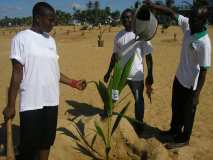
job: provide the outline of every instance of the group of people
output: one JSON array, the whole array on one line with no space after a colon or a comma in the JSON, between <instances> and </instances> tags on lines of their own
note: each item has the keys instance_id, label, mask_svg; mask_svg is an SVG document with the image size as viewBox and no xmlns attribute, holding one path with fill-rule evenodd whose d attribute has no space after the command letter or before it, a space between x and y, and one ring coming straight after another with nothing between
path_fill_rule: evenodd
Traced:
<instances>
[{"instance_id":1,"label":"group of people","mask_svg":"<svg viewBox=\"0 0 213 160\"><path fill-rule=\"evenodd\" d=\"M48 160L50 149L54 142L56 134L57 116L59 101L59 82L83 91L86 87L86 81L71 79L60 72L58 61L59 57L54 39L48 33L52 30L56 20L54 7L45 2L38 2L33 8L33 23L31 28L20 32L14 37L12 41L10 58L12 63L12 73L8 95L8 102L3 112L5 120L12 119L15 115L15 104L18 91L20 94L20 153L19 159L24 160L33 160L37 158L40 160ZM182 30L184 35L179 65L174 79L172 93L172 117L170 129L161 133L164 136L172 136L173 140L165 146L169 149L179 147L189 144L189 142L192 131L196 108L199 102L200 93L205 81L207 71L211 64L211 45L207 30L207 4L196 6L193 7L189 18L183 16L166 7L153 4L149 1L145 1L146 5L151 9L169 15L175 19ZM144 104L143 91L145 87L149 96L152 94L153 75L152 47L151 42L141 40L140 38L136 40L137 35L133 32L133 27L134 12L130 9L125 9L121 16L121 22L125 28L115 35L113 52L108 70L104 77L104 81L107 83L116 62L120 60L124 66L130 57L134 56L133 64L127 81L135 100L135 118L142 123L135 126L137 131L143 131ZM144 71L143 69L144 57L146 61L148 72L144 83Z\"/></svg>"}]
</instances>

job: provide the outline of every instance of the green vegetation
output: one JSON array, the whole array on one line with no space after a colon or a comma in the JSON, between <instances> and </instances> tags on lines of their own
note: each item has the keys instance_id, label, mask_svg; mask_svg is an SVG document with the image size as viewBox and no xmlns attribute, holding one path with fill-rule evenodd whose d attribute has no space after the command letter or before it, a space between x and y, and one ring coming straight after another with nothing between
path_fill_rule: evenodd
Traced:
<instances>
[{"instance_id":1,"label":"green vegetation","mask_svg":"<svg viewBox=\"0 0 213 160\"><path fill-rule=\"evenodd\" d=\"M127 78L131 69L132 64L134 57L133 55L129 60L128 62L123 69L121 68L120 63L119 61L115 64L113 76L110 79L110 83L109 81L108 89L100 80L96 85L97 89L102 100L104 104L104 107L106 111L107 115L106 114L107 124L107 132L105 136L104 132L97 122L95 124L96 132L98 136L100 136L104 144L105 148L105 154L104 159L107 160L109 159L109 155L111 148L111 138L113 134L117 128L120 122L123 117L133 121L135 120L125 116L126 112L130 103L127 103L119 113L113 114L113 110L117 104L115 98L114 100L112 94L113 90L117 90L119 95L127 83ZM113 115L116 115L117 117L113 125L112 118Z\"/></svg>"}]
</instances>

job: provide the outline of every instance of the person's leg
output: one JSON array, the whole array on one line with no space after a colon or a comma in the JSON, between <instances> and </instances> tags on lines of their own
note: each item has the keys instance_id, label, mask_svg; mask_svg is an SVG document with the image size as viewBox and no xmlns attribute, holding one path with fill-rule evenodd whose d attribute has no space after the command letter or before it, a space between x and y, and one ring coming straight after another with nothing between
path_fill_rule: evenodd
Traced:
<instances>
[{"instance_id":1,"label":"person's leg","mask_svg":"<svg viewBox=\"0 0 213 160\"><path fill-rule=\"evenodd\" d=\"M185 95L183 91L183 89L181 85L178 81L176 77L173 83L172 96L172 117L170 127L171 125L170 132L175 135L182 133L183 123L183 110Z\"/></svg>"},{"instance_id":2,"label":"person's leg","mask_svg":"<svg viewBox=\"0 0 213 160\"><path fill-rule=\"evenodd\" d=\"M39 154L40 160L48 160L49 154L49 152L51 147L54 143L55 138L56 134L57 120L58 111L58 107L56 106L52 106L48 107L44 107L43 112L44 110L43 121L43 129L41 143Z\"/></svg>"},{"instance_id":3,"label":"person's leg","mask_svg":"<svg viewBox=\"0 0 213 160\"><path fill-rule=\"evenodd\" d=\"M144 81L128 81L128 84L134 96L135 102L135 118L142 123L143 123L144 113L144 102L143 93L144 85Z\"/></svg>"},{"instance_id":4,"label":"person's leg","mask_svg":"<svg viewBox=\"0 0 213 160\"><path fill-rule=\"evenodd\" d=\"M48 160L49 156L49 154L50 150L48 149L46 150L40 150L39 153L39 160Z\"/></svg>"},{"instance_id":5,"label":"person's leg","mask_svg":"<svg viewBox=\"0 0 213 160\"><path fill-rule=\"evenodd\" d=\"M192 90L182 87L182 95L184 96L183 100L182 100L184 104L182 105L183 107L182 115L183 131L182 133L175 136L174 141L174 142L167 145L166 147L169 149L177 148L178 147L182 147L189 144L189 140L192 132L192 130L194 119L196 108L197 107L193 105L193 98L194 94Z\"/></svg>"},{"instance_id":6,"label":"person's leg","mask_svg":"<svg viewBox=\"0 0 213 160\"><path fill-rule=\"evenodd\" d=\"M184 141L189 141L190 137L192 133L192 130L195 116L196 110L196 105L193 104L194 93L191 89L189 92L188 100L184 108L184 124L183 135Z\"/></svg>"},{"instance_id":7,"label":"person's leg","mask_svg":"<svg viewBox=\"0 0 213 160\"><path fill-rule=\"evenodd\" d=\"M20 159L23 160L30 160L28 159L34 160L36 159L38 152L38 147L40 143L41 135L40 129L41 125L40 124L40 120L42 117L41 110L32 110L34 111L29 111L21 112L20 115Z\"/></svg>"}]
</instances>

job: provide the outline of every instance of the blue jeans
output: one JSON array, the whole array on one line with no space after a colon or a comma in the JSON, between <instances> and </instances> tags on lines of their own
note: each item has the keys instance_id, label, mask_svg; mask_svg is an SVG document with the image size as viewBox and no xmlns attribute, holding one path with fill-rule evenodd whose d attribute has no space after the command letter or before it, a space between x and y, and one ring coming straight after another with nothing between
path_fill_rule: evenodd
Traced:
<instances>
[{"instance_id":1,"label":"blue jeans","mask_svg":"<svg viewBox=\"0 0 213 160\"><path fill-rule=\"evenodd\" d=\"M139 121L143 123L144 113L144 102L143 93L144 87L144 83L143 79L142 81L132 81L128 80L128 82L127 82L131 90L133 95L134 95L135 103L135 118Z\"/></svg>"}]
</instances>

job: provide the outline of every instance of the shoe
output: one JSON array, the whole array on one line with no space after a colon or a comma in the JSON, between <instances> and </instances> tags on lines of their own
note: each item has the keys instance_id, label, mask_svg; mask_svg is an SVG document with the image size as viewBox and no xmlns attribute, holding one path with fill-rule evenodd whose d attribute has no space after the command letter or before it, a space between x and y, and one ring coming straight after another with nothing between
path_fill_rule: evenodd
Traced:
<instances>
[{"instance_id":1,"label":"shoe","mask_svg":"<svg viewBox=\"0 0 213 160\"><path fill-rule=\"evenodd\" d=\"M171 128L171 129L165 131L161 131L160 134L160 136L173 136L174 137L180 134L181 132L178 131Z\"/></svg>"},{"instance_id":2,"label":"shoe","mask_svg":"<svg viewBox=\"0 0 213 160\"><path fill-rule=\"evenodd\" d=\"M189 145L189 139L185 138L182 133L181 135L177 135L174 140L174 142L170 143L168 143L165 147L168 149L173 149L183 147L187 145Z\"/></svg>"},{"instance_id":3,"label":"shoe","mask_svg":"<svg viewBox=\"0 0 213 160\"><path fill-rule=\"evenodd\" d=\"M187 145L189 145L189 141L184 141L186 142L175 142L166 144L165 148L166 147L168 149L174 149L186 146Z\"/></svg>"}]
</instances>

